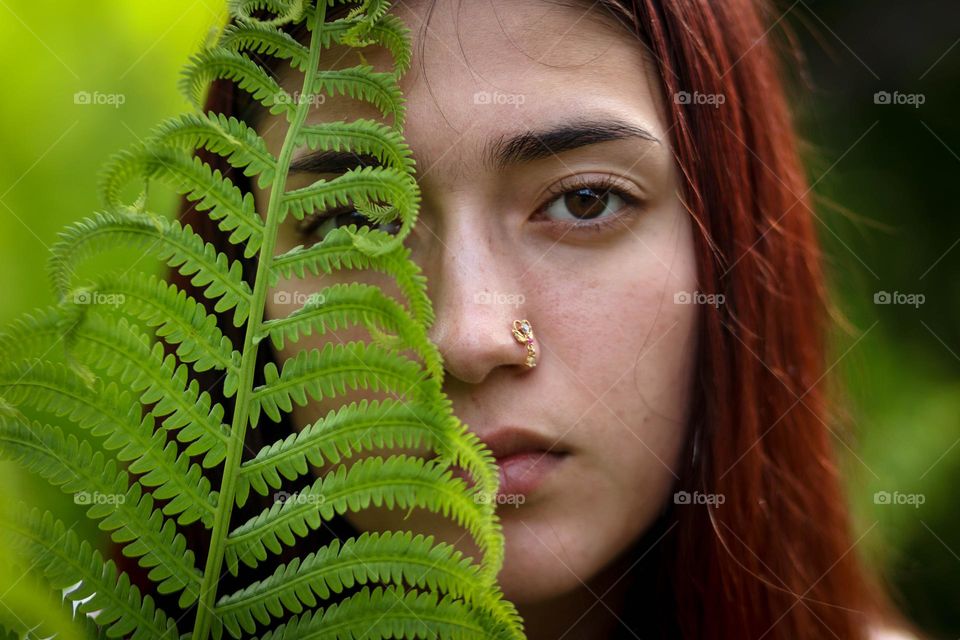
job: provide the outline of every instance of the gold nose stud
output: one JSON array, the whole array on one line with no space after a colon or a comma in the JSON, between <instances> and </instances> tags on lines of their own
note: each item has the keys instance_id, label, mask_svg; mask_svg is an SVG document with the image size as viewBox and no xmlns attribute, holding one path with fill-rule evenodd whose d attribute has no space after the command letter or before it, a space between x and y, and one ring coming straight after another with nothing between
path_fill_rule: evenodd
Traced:
<instances>
[{"instance_id":1,"label":"gold nose stud","mask_svg":"<svg viewBox=\"0 0 960 640\"><path fill-rule=\"evenodd\" d=\"M522 320L514 320L513 325L513 336L518 342L526 347L527 351L526 363L527 367L532 368L536 366L536 359L537 353L534 344L534 336L532 328L528 320L524 319Z\"/></svg>"}]
</instances>

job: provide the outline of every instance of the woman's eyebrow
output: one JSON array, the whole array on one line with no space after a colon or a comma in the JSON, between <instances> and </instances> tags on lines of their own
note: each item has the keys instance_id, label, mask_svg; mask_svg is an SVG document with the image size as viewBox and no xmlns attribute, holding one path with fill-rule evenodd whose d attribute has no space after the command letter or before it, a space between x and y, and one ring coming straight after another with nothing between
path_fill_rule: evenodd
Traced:
<instances>
[{"instance_id":1,"label":"woman's eyebrow","mask_svg":"<svg viewBox=\"0 0 960 640\"><path fill-rule=\"evenodd\" d=\"M290 174L300 173L321 174L342 174L351 169L359 167L381 166L379 160L373 156L358 154L348 151L341 151L323 150L304 154L292 160L289 169Z\"/></svg>"},{"instance_id":2,"label":"woman's eyebrow","mask_svg":"<svg viewBox=\"0 0 960 640\"><path fill-rule=\"evenodd\" d=\"M511 165L535 161L585 146L609 141L629 139L639 139L660 144L660 140L645 128L620 120L578 120L554 126L538 131L525 131L508 137L502 136L488 144L484 154L485 164L497 170L501 170Z\"/></svg>"},{"instance_id":3,"label":"woman's eyebrow","mask_svg":"<svg viewBox=\"0 0 960 640\"><path fill-rule=\"evenodd\" d=\"M639 139L660 144L660 140L645 128L620 120L578 120L554 126L538 131L526 131L509 136L502 136L490 142L484 152L485 165L500 171L509 166L533 161L585 146L616 140ZM323 150L306 153L292 161L289 170L291 174L301 173L318 174L340 174L357 167L378 166L382 165L377 158L346 151Z\"/></svg>"}]
</instances>

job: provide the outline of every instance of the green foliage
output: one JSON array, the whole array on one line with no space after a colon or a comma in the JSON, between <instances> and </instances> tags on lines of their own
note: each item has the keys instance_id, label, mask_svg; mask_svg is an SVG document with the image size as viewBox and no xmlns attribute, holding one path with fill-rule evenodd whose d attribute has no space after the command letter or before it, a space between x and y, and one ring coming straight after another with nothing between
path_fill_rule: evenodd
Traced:
<instances>
[{"instance_id":1,"label":"green foliage","mask_svg":"<svg viewBox=\"0 0 960 640\"><path fill-rule=\"evenodd\" d=\"M523 638L520 618L495 583L503 558L503 538L489 493L497 488L497 471L490 454L454 415L442 389L443 363L426 333L434 318L423 276L402 243L416 221L419 199L413 160L402 136L404 107L398 81L411 62L408 32L383 0L360 1L343 19L327 21L327 8L347 0L236 0L229 3L235 22L186 66L180 87L198 111L168 119L140 144L113 157L100 183L104 209L64 230L51 254L50 275L60 302L14 321L0 337L0 457L15 461L73 497L121 551L144 569L153 594L173 594L181 609L166 612L90 542L50 512L26 508L3 528L5 536L28 555L89 637L170 638L246 637L279 638ZM480 555L474 559L435 539L403 531L367 532L278 565L271 576L232 593L220 592L220 575L269 562L329 519L372 507L430 510L455 522L471 536ZM229 313L244 342L234 345L202 302L152 275L117 271L82 281L75 273L86 259L119 246L139 249L188 277L216 311ZM374 105L393 125L363 119L305 125L310 101L293 99L251 54L278 56L305 76L301 94L345 95ZM265 319L265 295L282 278L365 269L388 276L403 296L403 304L374 286L355 282L329 286L287 317ZM201 111L203 96L212 80L229 79L291 125L277 157L253 128L229 115ZM297 218L350 202L375 223L398 221L396 235L353 225L330 232L321 242L274 256L279 225L288 214ZM249 282L241 265L189 228L146 209L146 192L156 182L184 195L221 228L257 269ZM351 402L243 460L246 434L265 418L278 420L296 405L339 397L351 390L391 392L392 399ZM285 187L293 150L297 148L352 151L381 161L293 191ZM368 329L370 340L300 350L283 362L266 364L262 386L253 383L260 344L288 347L306 337L354 326ZM320 71L321 52L333 45L382 45L395 56L393 72L374 72L370 66ZM272 192L267 211L257 212L253 197L195 155L198 149L212 152ZM324 471L294 494L242 523L230 517L255 494L262 496L311 474L310 465ZM195 374L216 371L235 408L228 411L201 389ZM305 21L310 35L309 47L294 40L280 27ZM186 525L207 530L210 545L200 550L189 546ZM123 196L131 183L143 189L132 204ZM457 465L477 481L471 486L452 472ZM410 456L411 449L430 451L429 457Z\"/></svg>"}]
</instances>

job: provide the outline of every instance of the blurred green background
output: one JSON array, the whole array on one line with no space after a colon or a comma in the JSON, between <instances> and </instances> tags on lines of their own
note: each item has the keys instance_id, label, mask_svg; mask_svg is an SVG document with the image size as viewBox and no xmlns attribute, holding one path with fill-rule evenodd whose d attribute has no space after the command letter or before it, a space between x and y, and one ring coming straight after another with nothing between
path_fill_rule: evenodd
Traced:
<instances>
[{"instance_id":1,"label":"blurred green background","mask_svg":"<svg viewBox=\"0 0 960 640\"><path fill-rule=\"evenodd\" d=\"M828 271L840 315L830 370L846 388L839 404L847 417L834 428L849 481L851 503L862 538L859 549L884 571L907 615L933 637L960 637L960 519L955 491L960 485L960 214L956 189L960 179L960 2L855 0L825 2L780 3L773 17L796 33L806 58L806 73L791 73L799 85L795 102L805 144L804 152L817 200ZM111 153L135 143L162 119L189 108L175 89L179 68L223 19L223 2L216 0L58 3L0 0L0 50L4 79L0 117L0 324L54 300L44 270L48 250L61 226L97 210L96 173ZM23 624L26 611L42 612L46 632L65 631L65 618L51 619L59 607L33 577L4 567L0 565L0 623ZM65 496L1 463L2 509L21 499L63 510Z\"/></svg>"}]
</instances>

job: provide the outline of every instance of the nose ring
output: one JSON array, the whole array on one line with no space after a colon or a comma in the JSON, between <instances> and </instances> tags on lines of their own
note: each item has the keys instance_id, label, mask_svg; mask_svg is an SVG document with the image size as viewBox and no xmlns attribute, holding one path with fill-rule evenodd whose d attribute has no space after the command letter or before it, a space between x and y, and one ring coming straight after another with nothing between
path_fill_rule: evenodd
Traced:
<instances>
[{"instance_id":1,"label":"nose ring","mask_svg":"<svg viewBox=\"0 0 960 640\"><path fill-rule=\"evenodd\" d=\"M536 359L537 353L534 344L534 336L532 328L528 320L514 320L512 333L515 339L527 348L526 365L529 369L536 366Z\"/></svg>"}]
</instances>

